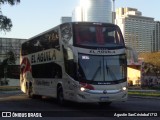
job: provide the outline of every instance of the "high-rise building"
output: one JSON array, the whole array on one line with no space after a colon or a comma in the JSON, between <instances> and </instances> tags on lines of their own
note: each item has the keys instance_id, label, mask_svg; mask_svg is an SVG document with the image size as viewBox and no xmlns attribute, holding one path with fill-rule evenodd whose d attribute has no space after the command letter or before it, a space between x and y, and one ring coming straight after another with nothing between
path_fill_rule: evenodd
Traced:
<instances>
[{"instance_id":1,"label":"high-rise building","mask_svg":"<svg viewBox=\"0 0 160 120\"><path fill-rule=\"evenodd\" d=\"M155 29L153 33L153 46L152 44L153 48L152 47L153 51L158 52L160 52L160 21L155 21Z\"/></svg>"},{"instance_id":2,"label":"high-rise building","mask_svg":"<svg viewBox=\"0 0 160 120\"><path fill-rule=\"evenodd\" d=\"M73 10L73 15L72 19L74 19L71 21L81 21L98 22L103 22L112 23L112 5L111 0L80 0L80 6L76 7L74 11Z\"/></svg>"},{"instance_id":3,"label":"high-rise building","mask_svg":"<svg viewBox=\"0 0 160 120\"><path fill-rule=\"evenodd\" d=\"M116 17L115 22L121 29L124 36L126 45L134 49L139 53L144 52L150 52L154 51L153 46L153 34L155 27L155 25L154 18L142 16L142 13L136 9L134 8L119 8L117 9L116 10Z\"/></svg>"},{"instance_id":4,"label":"high-rise building","mask_svg":"<svg viewBox=\"0 0 160 120\"><path fill-rule=\"evenodd\" d=\"M83 17L82 12L82 7L81 6L77 6L72 13L72 21L75 22L76 21L77 22L81 22L82 20L82 15Z\"/></svg>"},{"instance_id":5,"label":"high-rise building","mask_svg":"<svg viewBox=\"0 0 160 120\"><path fill-rule=\"evenodd\" d=\"M72 17L61 17L61 23L72 22Z\"/></svg>"}]
</instances>

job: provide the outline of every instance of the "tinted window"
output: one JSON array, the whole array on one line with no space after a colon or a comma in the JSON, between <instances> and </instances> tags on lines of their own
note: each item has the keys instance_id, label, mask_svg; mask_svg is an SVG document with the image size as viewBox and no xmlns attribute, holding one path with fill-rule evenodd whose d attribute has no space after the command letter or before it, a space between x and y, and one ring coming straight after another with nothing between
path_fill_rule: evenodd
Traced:
<instances>
[{"instance_id":1,"label":"tinted window","mask_svg":"<svg viewBox=\"0 0 160 120\"><path fill-rule=\"evenodd\" d=\"M111 46L124 46L124 41L120 30L119 27L113 25L111 26L95 26L91 25L93 26L85 25L75 25L75 29L74 27L75 33L75 45L86 46L104 47Z\"/></svg>"},{"instance_id":2,"label":"tinted window","mask_svg":"<svg viewBox=\"0 0 160 120\"><path fill-rule=\"evenodd\" d=\"M57 64L52 62L53 63L40 64L36 65L32 65L32 74L34 78L62 78L62 70L61 66Z\"/></svg>"},{"instance_id":3,"label":"tinted window","mask_svg":"<svg viewBox=\"0 0 160 120\"><path fill-rule=\"evenodd\" d=\"M54 48L58 50L60 49L59 40L58 30L54 30L45 34L32 39L33 40L28 41L23 44L22 45L22 55L25 55L37 52L44 50L45 50L49 49Z\"/></svg>"},{"instance_id":4,"label":"tinted window","mask_svg":"<svg viewBox=\"0 0 160 120\"><path fill-rule=\"evenodd\" d=\"M83 54L79 54L78 59L78 76L80 80L89 81L117 81L125 79L127 77L126 74L126 70L127 66L126 61L126 57L125 55L113 56L101 56L91 55Z\"/></svg>"}]
</instances>

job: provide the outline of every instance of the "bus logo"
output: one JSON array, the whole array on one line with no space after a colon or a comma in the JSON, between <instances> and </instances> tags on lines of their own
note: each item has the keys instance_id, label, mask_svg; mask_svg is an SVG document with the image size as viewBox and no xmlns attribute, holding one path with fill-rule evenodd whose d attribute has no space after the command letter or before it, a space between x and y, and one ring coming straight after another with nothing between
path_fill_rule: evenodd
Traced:
<instances>
[{"instance_id":1,"label":"bus logo","mask_svg":"<svg viewBox=\"0 0 160 120\"><path fill-rule=\"evenodd\" d=\"M107 90L104 90L103 93L106 94L107 94Z\"/></svg>"}]
</instances>

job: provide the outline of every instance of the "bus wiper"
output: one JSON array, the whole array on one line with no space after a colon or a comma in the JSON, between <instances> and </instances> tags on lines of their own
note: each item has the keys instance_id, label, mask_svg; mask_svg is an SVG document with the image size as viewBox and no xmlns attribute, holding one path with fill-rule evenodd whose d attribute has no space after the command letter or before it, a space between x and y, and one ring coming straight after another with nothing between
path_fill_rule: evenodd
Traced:
<instances>
[{"instance_id":1,"label":"bus wiper","mask_svg":"<svg viewBox=\"0 0 160 120\"><path fill-rule=\"evenodd\" d=\"M107 64L107 63L106 61L106 65L107 75L109 72L109 68Z\"/></svg>"},{"instance_id":2,"label":"bus wiper","mask_svg":"<svg viewBox=\"0 0 160 120\"><path fill-rule=\"evenodd\" d=\"M98 72L101 68L101 62L100 64L92 78L92 82L96 76Z\"/></svg>"},{"instance_id":3,"label":"bus wiper","mask_svg":"<svg viewBox=\"0 0 160 120\"><path fill-rule=\"evenodd\" d=\"M99 66L96 71L92 78L92 82L96 76L98 72L101 68L100 66Z\"/></svg>"},{"instance_id":4,"label":"bus wiper","mask_svg":"<svg viewBox=\"0 0 160 120\"><path fill-rule=\"evenodd\" d=\"M106 61L106 66L107 74L111 73L110 74L113 80L117 80L116 76L115 75L112 70L108 67L107 63Z\"/></svg>"}]
</instances>

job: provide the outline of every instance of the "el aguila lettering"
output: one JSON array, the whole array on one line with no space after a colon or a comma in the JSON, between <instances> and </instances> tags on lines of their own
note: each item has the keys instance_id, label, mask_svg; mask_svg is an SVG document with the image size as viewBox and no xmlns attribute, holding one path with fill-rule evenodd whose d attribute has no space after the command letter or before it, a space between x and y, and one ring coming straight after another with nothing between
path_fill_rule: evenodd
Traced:
<instances>
[{"instance_id":1,"label":"el aguila lettering","mask_svg":"<svg viewBox=\"0 0 160 120\"><path fill-rule=\"evenodd\" d=\"M49 61L55 60L56 59L56 55L55 50L51 51L47 51L34 54L31 56L31 63L39 63Z\"/></svg>"}]
</instances>

